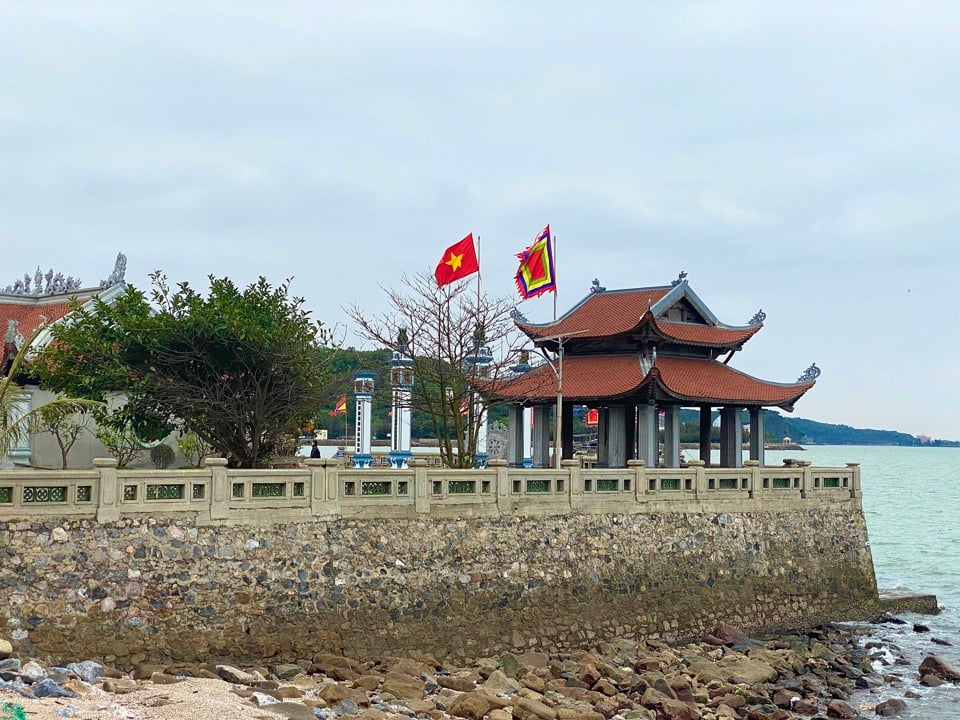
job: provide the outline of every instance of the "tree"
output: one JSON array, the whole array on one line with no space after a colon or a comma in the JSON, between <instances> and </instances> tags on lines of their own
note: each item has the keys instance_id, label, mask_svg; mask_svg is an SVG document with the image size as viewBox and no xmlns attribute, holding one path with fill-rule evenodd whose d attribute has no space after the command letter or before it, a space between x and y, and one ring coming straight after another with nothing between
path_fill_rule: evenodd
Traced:
<instances>
[{"instance_id":1,"label":"tree","mask_svg":"<svg viewBox=\"0 0 960 720\"><path fill-rule=\"evenodd\" d=\"M262 277L242 291L226 278L209 277L210 289L205 298L184 282L171 291L162 272L152 274L151 304L144 293L130 286L111 306L97 299L81 307L74 307L71 322L54 327L53 340L35 366L46 387L100 400L112 392L124 393L128 403L105 418L118 432L127 424L142 440L159 440L173 428L196 434L236 467L260 467L269 461L278 438L294 432L298 424L315 413L330 375L319 351L332 342L328 331L303 308L304 299L289 296L289 280L275 288Z\"/></svg>"},{"instance_id":2,"label":"tree","mask_svg":"<svg viewBox=\"0 0 960 720\"><path fill-rule=\"evenodd\" d=\"M508 365L515 361L520 337L510 317L512 303L508 298L493 299L470 292L468 281L438 287L432 275L422 274L401 279L406 290L386 290L392 311L369 318L358 306L348 307L347 312L365 338L394 352L400 352L412 359L415 382L411 403L411 411L429 416L443 462L452 467L472 467L476 456L480 418L475 418L475 390L480 384L489 391L509 375ZM499 358L490 358L491 362L484 372L478 371L475 360L479 352L492 347L501 349ZM485 406L480 413L488 413Z\"/></svg>"},{"instance_id":3,"label":"tree","mask_svg":"<svg viewBox=\"0 0 960 720\"><path fill-rule=\"evenodd\" d=\"M90 414L86 413L80 413L67 416L51 418L43 423L43 430L51 433L56 441L61 453L61 469L68 469L68 455L82 433L88 430Z\"/></svg>"},{"instance_id":4,"label":"tree","mask_svg":"<svg viewBox=\"0 0 960 720\"><path fill-rule=\"evenodd\" d=\"M33 343L46 326L41 324L31 335L22 342L19 349L0 378L0 456L5 456L12 447L47 427L61 423L76 413L98 407L100 403L88 400L66 397L58 397L40 406L23 410L21 401L27 396L17 381L27 379L24 371L27 358Z\"/></svg>"}]
</instances>

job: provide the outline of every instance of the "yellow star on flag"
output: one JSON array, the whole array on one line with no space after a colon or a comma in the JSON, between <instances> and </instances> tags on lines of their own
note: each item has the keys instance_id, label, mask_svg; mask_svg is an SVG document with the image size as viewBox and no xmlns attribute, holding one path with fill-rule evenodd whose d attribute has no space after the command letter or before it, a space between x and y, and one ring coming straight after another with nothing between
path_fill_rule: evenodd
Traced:
<instances>
[{"instance_id":1,"label":"yellow star on flag","mask_svg":"<svg viewBox=\"0 0 960 720\"><path fill-rule=\"evenodd\" d=\"M462 263L463 254L458 255L454 253L451 253L450 258L445 264L449 265L453 271L457 271L460 267Z\"/></svg>"}]
</instances>

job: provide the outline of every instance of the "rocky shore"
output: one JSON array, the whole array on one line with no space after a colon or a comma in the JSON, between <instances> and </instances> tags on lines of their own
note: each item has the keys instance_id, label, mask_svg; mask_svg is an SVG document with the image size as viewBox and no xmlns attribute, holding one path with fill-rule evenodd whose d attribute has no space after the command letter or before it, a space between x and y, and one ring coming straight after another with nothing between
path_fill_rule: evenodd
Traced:
<instances>
[{"instance_id":1,"label":"rocky shore","mask_svg":"<svg viewBox=\"0 0 960 720\"><path fill-rule=\"evenodd\" d=\"M908 678L929 686L960 682L960 673L936 656L927 657L918 668L910 669L894 647L864 641L863 628L832 624L762 639L750 638L729 626L720 626L697 643L673 647L657 642L616 639L583 651L551 655L535 652L477 659L468 667L449 667L430 656L363 661L322 653L296 663L240 668L225 664L141 665L126 673L91 660L58 665L17 656L9 641L0 639L0 720L95 719L152 720L216 718L258 718L387 720L393 718L489 720L785 720L792 718L855 718L867 715L894 716L904 711L912 693L902 689ZM851 699L855 692L876 699L856 706ZM897 622L888 616L878 621Z\"/></svg>"}]
</instances>

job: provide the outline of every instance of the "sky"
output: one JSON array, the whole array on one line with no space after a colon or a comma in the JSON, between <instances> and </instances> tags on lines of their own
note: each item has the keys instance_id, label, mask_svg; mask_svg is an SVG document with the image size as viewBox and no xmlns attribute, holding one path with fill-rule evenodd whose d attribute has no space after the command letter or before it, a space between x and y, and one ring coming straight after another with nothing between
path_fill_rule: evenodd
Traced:
<instances>
[{"instance_id":1,"label":"sky","mask_svg":"<svg viewBox=\"0 0 960 720\"><path fill-rule=\"evenodd\" d=\"M316 2L175 2L0 0L0 287L50 267L92 285L109 276L119 251L127 256L126 281L145 290L154 269L204 290L210 274L246 285L262 275L275 285L293 277L291 290L348 345L363 346L343 308L387 311L385 288L401 288L401 276L433 271L445 248L471 232L478 236L484 293L515 298L516 257L549 222L556 239L559 314L583 299L595 278L608 289L667 285L684 270L691 287L722 322L742 326L762 307L767 322L730 365L766 380L793 382L814 361L823 373L793 414L818 421L960 439L960 335L957 331L960 205L960 4L953 2L653 2L320 0ZM520 310L534 323L553 319L553 295L520 303Z\"/></svg>"}]
</instances>

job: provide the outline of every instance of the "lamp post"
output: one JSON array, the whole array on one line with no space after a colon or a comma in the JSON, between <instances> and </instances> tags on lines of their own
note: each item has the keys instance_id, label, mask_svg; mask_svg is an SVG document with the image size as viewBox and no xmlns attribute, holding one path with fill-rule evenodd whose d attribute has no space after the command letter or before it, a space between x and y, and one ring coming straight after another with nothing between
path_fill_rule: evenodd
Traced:
<instances>
[{"instance_id":1,"label":"lamp post","mask_svg":"<svg viewBox=\"0 0 960 720\"><path fill-rule=\"evenodd\" d=\"M542 341L556 340L558 344L557 355L557 367L554 367L544 349L540 348L541 352L547 360L557 379L557 399L555 423L555 443L554 450L555 460L554 465L556 469L561 469L562 457L562 412L563 390L563 348L564 342L567 338L587 332L587 330L579 330L538 339Z\"/></svg>"}]
</instances>

